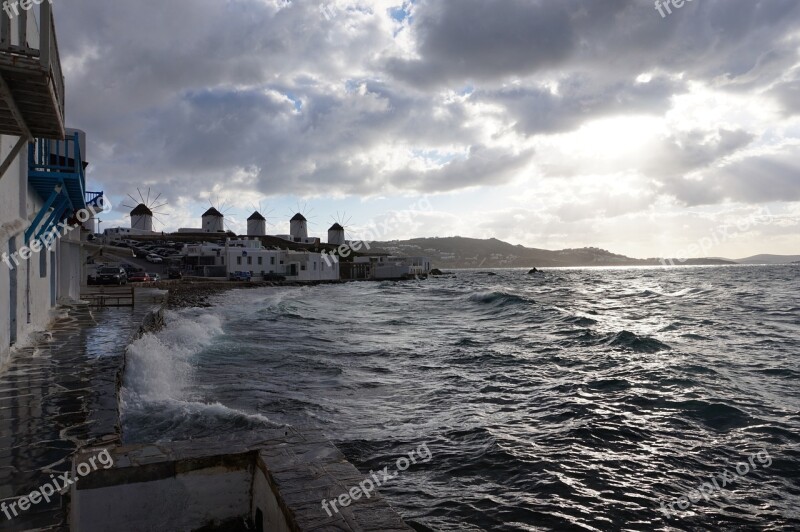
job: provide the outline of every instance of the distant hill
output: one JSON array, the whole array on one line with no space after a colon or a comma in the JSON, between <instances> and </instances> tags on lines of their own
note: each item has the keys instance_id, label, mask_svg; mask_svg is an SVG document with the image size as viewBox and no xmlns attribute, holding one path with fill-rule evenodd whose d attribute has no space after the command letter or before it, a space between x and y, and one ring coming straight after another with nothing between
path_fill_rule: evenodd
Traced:
<instances>
[{"instance_id":1,"label":"distant hill","mask_svg":"<svg viewBox=\"0 0 800 532\"><path fill-rule=\"evenodd\" d=\"M410 256L421 255L430 257L436 268L485 268L548 267L623 266L642 266L662 264L658 258L642 259L635 259L597 248L568 249L557 251L532 248L507 243L494 238L486 240L459 237L423 238L401 241L369 243L373 251ZM690 259L683 262L674 261L676 265L717 265L734 264L734 262L722 259Z\"/></svg>"},{"instance_id":2,"label":"distant hill","mask_svg":"<svg viewBox=\"0 0 800 532\"><path fill-rule=\"evenodd\" d=\"M762 264L775 265L796 263L800 262L800 255L778 255L760 254L762 255L757 255L743 259L736 260L735 262L742 264L751 264L749 265Z\"/></svg>"}]
</instances>

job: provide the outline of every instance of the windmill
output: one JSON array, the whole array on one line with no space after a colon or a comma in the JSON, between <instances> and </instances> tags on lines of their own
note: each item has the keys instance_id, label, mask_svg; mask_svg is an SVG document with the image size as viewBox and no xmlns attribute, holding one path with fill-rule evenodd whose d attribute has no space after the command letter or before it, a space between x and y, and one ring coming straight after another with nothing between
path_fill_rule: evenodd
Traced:
<instances>
[{"instance_id":1,"label":"windmill","mask_svg":"<svg viewBox=\"0 0 800 532\"><path fill-rule=\"evenodd\" d=\"M261 213L266 211L259 200L258 206L252 205L254 211L247 221L247 237L253 237L266 236L266 228L269 223L269 216L272 212L271 210L266 212L266 216Z\"/></svg>"},{"instance_id":2,"label":"windmill","mask_svg":"<svg viewBox=\"0 0 800 532\"><path fill-rule=\"evenodd\" d=\"M216 205L209 199L210 208L202 215L202 231L210 233L219 233L228 231L235 233L226 222L225 218L232 213L232 207L227 205L225 201L220 202L218 197ZM236 223L236 219L231 216L232 223Z\"/></svg>"},{"instance_id":3,"label":"windmill","mask_svg":"<svg viewBox=\"0 0 800 532\"><path fill-rule=\"evenodd\" d=\"M164 199L160 204L161 192L150 201L151 190L148 186L147 195L142 194L141 190L137 187L138 200L130 194L126 194L132 201L134 205L122 204L122 206L131 209L128 215L131 219L131 229L149 232L153 232L153 219L159 222L163 228L164 223L155 215L170 216L160 210L168 204Z\"/></svg>"},{"instance_id":4,"label":"windmill","mask_svg":"<svg viewBox=\"0 0 800 532\"><path fill-rule=\"evenodd\" d=\"M333 224L328 231L328 244L337 246L346 244L346 231L352 218L347 216L346 212L342 212L341 215L337 210L336 217L331 216Z\"/></svg>"},{"instance_id":5,"label":"windmill","mask_svg":"<svg viewBox=\"0 0 800 532\"><path fill-rule=\"evenodd\" d=\"M298 202L296 214L293 215L290 221L290 233L291 237L294 242L305 242L308 238L308 229L309 223L308 218L314 218L311 214L314 209L308 210L307 202L302 205Z\"/></svg>"}]
</instances>

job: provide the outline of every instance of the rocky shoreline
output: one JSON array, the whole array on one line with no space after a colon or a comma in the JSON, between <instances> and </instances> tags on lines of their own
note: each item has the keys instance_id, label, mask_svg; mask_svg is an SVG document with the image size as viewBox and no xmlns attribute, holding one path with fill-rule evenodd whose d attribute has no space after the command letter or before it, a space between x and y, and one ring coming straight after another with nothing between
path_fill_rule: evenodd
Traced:
<instances>
[{"instance_id":1,"label":"rocky shoreline","mask_svg":"<svg viewBox=\"0 0 800 532\"><path fill-rule=\"evenodd\" d=\"M207 308L213 306L209 301L210 297L233 289L256 288L271 286L277 286L273 283L265 282L233 282L211 281L189 281L155 283L151 286L158 289L168 291L167 302L167 309L178 309L196 307Z\"/></svg>"},{"instance_id":2,"label":"rocky shoreline","mask_svg":"<svg viewBox=\"0 0 800 532\"><path fill-rule=\"evenodd\" d=\"M308 283L278 282L244 282L193 280L184 280L180 281L170 281L155 283L151 285L155 288L169 292L167 299L167 308L171 310L195 307L206 308L214 306L209 301L210 297L227 291L237 289L251 289L267 287L291 287L312 286L322 284L337 284L345 281L313 282Z\"/></svg>"}]
</instances>

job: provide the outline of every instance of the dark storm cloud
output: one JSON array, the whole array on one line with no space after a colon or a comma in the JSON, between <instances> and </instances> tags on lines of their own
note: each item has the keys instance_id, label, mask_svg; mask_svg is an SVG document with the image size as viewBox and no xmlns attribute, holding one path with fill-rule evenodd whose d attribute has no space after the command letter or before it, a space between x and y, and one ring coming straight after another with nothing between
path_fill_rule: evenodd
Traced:
<instances>
[{"instance_id":1,"label":"dark storm cloud","mask_svg":"<svg viewBox=\"0 0 800 532\"><path fill-rule=\"evenodd\" d=\"M787 116L800 114L800 80L779 83L770 91L770 95L776 98L782 109Z\"/></svg>"},{"instance_id":2,"label":"dark storm cloud","mask_svg":"<svg viewBox=\"0 0 800 532\"><path fill-rule=\"evenodd\" d=\"M678 133L665 138L658 146L656 150L650 153L645 167L647 175L660 178L675 179L682 179L689 173L709 167L713 163L725 157L735 153L746 146L754 139L753 135L741 130L734 131L722 129L712 133L704 131L691 131Z\"/></svg>"},{"instance_id":3,"label":"dark storm cloud","mask_svg":"<svg viewBox=\"0 0 800 532\"><path fill-rule=\"evenodd\" d=\"M359 2L326 18L316 2L184 0L123 2L72 0L67 7L56 7L59 39L68 78L68 123L89 131L92 177L119 195L144 180L162 183L167 198L191 197L243 172L250 176L238 185L268 193L309 193L331 191L372 195L395 190L442 191L510 182L534 156L530 146L491 144L498 130L515 131L523 137L571 131L598 117L637 114L663 115L691 80L740 94L765 89L789 114L798 112L796 83L781 78L797 60L796 43L788 36L797 29L799 4L796 0L697 0L662 20L649 1L590 0L426 0L405 6L413 15L404 22L392 22L384 15L385 5ZM692 190L681 182L686 172L706 167L750 143L753 133L723 131L716 140L688 138L673 147L670 140L649 170L679 197L689 202L718 200L724 196L717 183ZM437 152L447 163L438 168L397 168L387 162L397 150ZM394 38L409 37L410 50L400 48ZM643 72L652 74L647 84L635 81ZM488 129L487 120L500 121L497 131ZM751 162L774 170L766 159Z\"/></svg>"},{"instance_id":4,"label":"dark storm cloud","mask_svg":"<svg viewBox=\"0 0 800 532\"><path fill-rule=\"evenodd\" d=\"M634 0L564 0L556 2L544 0L508 0L500 3L483 0L425 0L418 5L418 21L414 29L420 42L418 59L390 62L389 70L400 78L416 84L430 85L457 84L472 81L498 82L505 78L521 78L533 74L556 74L563 71L593 71L617 79L653 69L687 72L702 78L724 76L727 83L733 83L743 78L752 83L759 74L770 79L782 68L796 62L795 46L783 37L796 29L800 4L794 0L708 0L689 3L666 19L660 17L651 2Z\"/></svg>"},{"instance_id":5,"label":"dark storm cloud","mask_svg":"<svg viewBox=\"0 0 800 532\"><path fill-rule=\"evenodd\" d=\"M707 178L700 184L678 189L678 197L691 204L716 203L721 199L753 203L789 201L800 201L800 161L797 156L797 146L791 146L781 152L748 157L707 173ZM705 194L707 201L701 201ZM693 195L700 191L698 196Z\"/></svg>"},{"instance_id":6,"label":"dark storm cloud","mask_svg":"<svg viewBox=\"0 0 800 532\"><path fill-rule=\"evenodd\" d=\"M494 91L482 91L475 94L476 100L501 104L508 111L508 120L515 121L519 132L526 134L559 133L576 129L588 120L618 114L662 114L667 106L670 97L685 85L662 77L654 79L647 83L639 83L632 79L606 86L584 76L575 76L560 81L557 93L543 88L519 87L504 88Z\"/></svg>"}]
</instances>

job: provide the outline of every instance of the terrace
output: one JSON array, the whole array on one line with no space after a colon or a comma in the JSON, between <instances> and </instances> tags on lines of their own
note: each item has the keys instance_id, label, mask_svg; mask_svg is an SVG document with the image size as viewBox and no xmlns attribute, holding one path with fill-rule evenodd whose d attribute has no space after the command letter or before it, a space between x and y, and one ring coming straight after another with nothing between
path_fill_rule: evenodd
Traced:
<instances>
[{"instance_id":1,"label":"terrace","mask_svg":"<svg viewBox=\"0 0 800 532\"><path fill-rule=\"evenodd\" d=\"M64 114L65 82L62 73L52 8L47 0L27 10L17 8L18 15L11 9L0 11L0 134L18 136L27 141L40 138L63 140L65 136Z\"/></svg>"}]
</instances>

